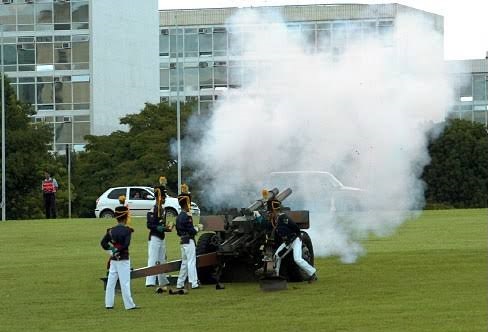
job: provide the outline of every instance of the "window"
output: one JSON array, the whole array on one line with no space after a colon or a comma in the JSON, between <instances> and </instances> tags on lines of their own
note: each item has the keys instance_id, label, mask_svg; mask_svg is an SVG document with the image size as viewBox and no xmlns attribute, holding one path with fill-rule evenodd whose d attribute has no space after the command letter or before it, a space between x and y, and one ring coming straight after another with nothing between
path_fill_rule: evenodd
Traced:
<instances>
[{"instance_id":1,"label":"window","mask_svg":"<svg viewBox=\"0 0 488 332\"><path fill-rule=\"evenodd\" d=\"M70 23L70 17L71 11L70 4L69 2L67 3L54 3L54 23Z\"/></svg>"},{"instance_id":2,"label":"window","mask_svg":"<svg viewBox=\"0 0 488 332\"><path fill-rule=\"evenodd\" d=\"M199 86L198 71L199 71L198 66L194 66L196 67L185 67L184 70L184 77L185 87L186 91L190 92L193 91L197 91L199 90Z\"/></svg>"},{"instance_id":3,"label":"window","mask_svg":"<svg viewBox=\"0 0 488 332\"><path fill-rule=\"evenodd\" d=\"M169 69L165 68L161 68L160 71L160 90L169 90Z\"/></svg>"},{"instance_id":4,"label":"window","mask_svg":"<svg viewBox=\"0 0 488 332\"><path fill-rule=\"evenodd\" d=\"M322 51L324 50L328 50L330 49L331 41L331 34L330 30L318 30L317 33L317 48Z\"/></svg>"},{"instance_id":5,"label":"window","mask_svg":"<svg viewBox=\"0 0 488 332\"><path fill-rule=\"evenodd\" d=\"M88 41L84 41L82 42L73 42L71 43L72 49L71 53L72 51L73 62L76 63L80 62L81 63L89 62L89 43Z\"/></svg>"},{"instance_id":6,"label":"window","mask_svg":"<svg viewBox=\"0 0 488 332\"><path fill-rule=\"evenodd\" d=\"M49 24L53 23L53 8L52 4L41 4L37 3L35 9L36 7L36 14L35 12L36 18L36 22L43 24L41 23Z\"/></svg>"},{"instance_id":7,"label":"window","mask_svg":"<svg viewBox=\"0 0 488 332\"><path fill-rule=\"evenodd\" d=\"M89 11L88 8L88 3L85 1L81 2L73 2L71 5L71 9L72 21L75 22L87 22L89 21L88 16Z\"/></svg>"},{"instance_id":8,"label":"window","mask_svg":"<svg viewBox=\"0 0 488 332\"><path fill-rule=\"evenodd\" d=\"M393 21L389 20L387 21L379 21L378 24L378 32L380 40L384 43L382 44L386 46L391 46L393 43Z\"/></svg>"},{"instance_id":9,"label":"window","mask_svg":"<svg viewBox=\"0 0 488 332\"><path fill-rule=\"evenodd\" d=\"M226 55L227 53L227 33L225 28L214 28L213 43L214 55L219 56Z\"/></svg>"},{"instance_id":10,"label":"window","mask_svg":"<svg viewBox=\"0 0 488 332\"><path fill-rule=\"evenodd\" d=\"M37 53L36 51L37 64L52 64L53 62L53 44L51 43L37 43L36 45Z\"/></svg>"},{"instance_id":11,"label":"window","mask_svg":"<svg viewBox=\"0 0 488 332\"><path fill-rule=\"evenodd\" d=\"M176 63L171 63L170 66L170 89L171 91L175 91L180 90L181 92L184 88L183 79L183 72L182 63L179 63L176 67Z\"/></svg>"},{"instance_id":12,"label":"window","mask_svg":"<svg viewBox=\"0 0 488 332\"><path fill-rule=\"evenodd\" d=\"M55 102L58 103L72 103L72 91L71 86L72 86L71 82L57 82L54 84L55 88Z\"/></svg>"},{"instance_id":13,"label":"window","mask_svg":"<svg viewBox=\"0 0 488 332\"><path fill-rule=\"evenodd\" d=\"M72 84L73 90L73 103L85 103L85 104L90 102L90 87L89 82L76 82L74 79ZM87 107L83 106L82 109L87 109L90 107L86 106ZM76 104L74 107L75 107L76 110ZM75 77L74 75L73 78Z\"/></svg>"},{"instance_id":14,"label":"window","mask_svg":"<svg viewBox=\"0 0 488 332\"><path fill-rule=\"evenodd\" d=\"M117 199L118 201L119 196L124 195L125 197L127 189L125 188L117 188L119 189L115 189L110 192L107 197L110 199Z\"/></svg>"},{"instance_id":15,"label":"window","mask_svg":"<svg viewBox=\"0 0 488 332\"><path fill-rule=\"evenodd\" d=\"M461 101L472 101L472 79L471 75L461 75L458 77L459 91L459 96Z\"/></svg>"},{"instance_id":16,"label":"window","mask_svg":"<svg viewBox=\"0 0 488 332\"><path fill-rule=\"evenodd\" d=\"M182 57L183 55L183 50L184 46L183 41L183 29L178 28L180 29L170 29L170 36L169 34L170 40L170 56L173 57Z\"/></svg>"},{"instance_id":17,"label":"window","mask_svg":"<svg viewBox=\"0 0 488 332\"><path fill-rule=\"evenodd\" d=\"M35 84L20 84L18 85L19 93L19 99L26 103L33 104L35 103Z\"/></svg>"},{"instance_id":18,"label":"window","mask_svg":"<svg viewBox=\"0 0 488 332\"><path fill-rule=\"evenodd\" d=\"M213 63L205 62L200 62L199 65L199 79L200 89L211 88L213 87L212 82L213 84L212 69Z\"/></svg>"},{"instance_id":19,"label":"window","mask_svg":"<svg viewBox=\"0 0 488 332\"><path fill-rule=\"evenodd\" d=\"M227 85L227 63L225 62L215 62L214 65L214 77L215 87L226 87Z\"/></svg>"},{"instance_id":20,"label":"window","mask_svg":"<svg viewBox=\"0 0 488 332\"><path fill-rule=\"evenodd\" d=\"M53 83L51 82L49 83L37 83L37 103L40 104L52 104L53 102Z\"/></svg>"},{"instance_id":21,"label":"window","mask_svg":"<svg viewBox=\"0 0 488 332\"><path fill-rule=\"evenodd\" d=\"M487 99L486 92L487 94L487 89L485 75L474 75L473 78L473 96L474 100L481 101L485 100Z\"/></svg>"},{"instance_id":22,"label":"window","mask_svg":"<svg viewBox=\"0 0 488 332\"><path fill-rule=\"evenodd\" d=\"M167 29L162 29L159 38L159 48L160 56L168 56L169 54L169 30Z\"/></svg>"},{"instance_id":23,"label":"window","mask_svg":"<svg viewBox=\"0 0 488 332\"><path fill-rule=\"evenodd\" d=\"M17 23L20 24L34 24L34 6L17 6Z\"/></svg>"},{"instance_id":24,"label":"window","mask_svg":"<svg viewBox=\"0 0 488 332\"><path fill-rule=\"evenodd\" d=\"M212 36L209 30L211 29L202 28L200 29L199 30L199 54L202 55L211 55L212 53Z\"/></svg>"},{"instance_id":25,"label":"window","mask_svg":"<svg viewBox=\"0 0 488 332\"><path fill-rule=\"evenodd\" d=\"M197 57L198 55L198 35L196 34L185 34L184 39L184 51L185 57Z\"/></svg>"}]
</instances>

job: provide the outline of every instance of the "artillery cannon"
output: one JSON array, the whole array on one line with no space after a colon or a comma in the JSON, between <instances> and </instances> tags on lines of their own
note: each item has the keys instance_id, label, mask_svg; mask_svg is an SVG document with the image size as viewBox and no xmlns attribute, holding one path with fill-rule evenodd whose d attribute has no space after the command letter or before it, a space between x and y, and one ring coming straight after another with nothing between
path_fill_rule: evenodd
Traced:
<instances>
[{"instance_id":1,"label":"artillery cannon","mask_svg":"<svg viewBox=\"0 0 488 332\"><path fill-rule=\"evenodd\" d=\"M268 202L274 199L281 201L285 200L292 192L289 188L281 192L276 188L266 192L266 196L240 211L235 210L229 210L220 215L202 216L200 221L204 226L206 232L200 236L197 242L197 256L213 253L217 254L217 265L197 268L200 281L204 283L223 281L247 281L274 275L272 256L279 243L275 243L274 236L274 229ZM292 255L288 255L283 260L280 271L280 275L289 281L302 281L307 278L306 274L294 263ZM309 229L309 211L291 211L285 208L284 212L303 229ZM314 260L313 246L310 237L306 232L302 230L302 254L304 259L312 265Z\"/></svg>"},{"instance_id":2,"label":"artillery cannon","mask_svg":"<svg viewBox=\"0 0 488 332\"><path fill-rule=\"evenodd\" d=\"M250 281L265 277L275 276L272 257L274 252L279 244L274 241L274 227L269 204L274 199L282 202L293 192L288 188L281 192L276 188L269 191L265 191L266 195L249 206L240 210L236 209L227 210L218 215L201 216L200 221L204 226L205 231L198 239L196 247L198 276L202 283L218 283L222 281ZM301 229L302 247L302 257L313 266L314 260L314 255L312 243L309 236L303 229L309 229L309 211L292 211L285 208L283 212L287 214ZM294 262L292 255L288 255L283 258L280 269L280 276L289 281L301 281L306 280L307 276ZM132 270L131 278L136 278L175 271L180 268L181 260L176 260L164 264Z\"/></svg>"}]
</instances>

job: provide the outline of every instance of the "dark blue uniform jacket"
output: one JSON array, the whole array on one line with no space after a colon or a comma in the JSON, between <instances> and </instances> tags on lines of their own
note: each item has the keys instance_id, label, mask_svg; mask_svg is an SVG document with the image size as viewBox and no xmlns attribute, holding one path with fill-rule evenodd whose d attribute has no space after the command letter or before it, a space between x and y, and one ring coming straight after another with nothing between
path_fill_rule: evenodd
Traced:
<instances>
[{"instance_id":1,"label":"dark blue uniform jacket","mask_svg":"<svg viewBox=\"0 0 488 332\"><path fill-rule=\"evenodd\" d=\"M161 219L160 221L157 216L157 210L156 212L157 207L155 205L153 212L148 212L147 215L147 221L146 225L149 230L149 235L148 240L153 235L163 240L165 237L165 232L163 231L161 232L157 230L158 225L159 226L165 226Z\"/></svg>"},{"instance_id":2,"label":"dark blue uniform jacket","mask_svg":"<svg viewBox=\"0 0 488 332\"><path fill-rule=\"evenodd\" d=\"M192 219L185 211L181 211L176 220L176 223L177 235L180 236L180 242L181 244L185 244L189 243L189 240L194 238L197 232L194 227L193 224Z\"/></svg>"},{"instance_id":3,"label":"dark blue uniform jacket","mask_svg":"<svg viewBox=\"0 0 488 332\"><path fill-rule=\"evenodd\" d=\"M110 249L109 242L118 250L118 257L114 256L110 259L126 260L129 259L129 247L131 239L131 235L134 230L128 226L121 224L120 224L108 229L105 235L101 241L101 245L103 249L108 250Z\"/></svg>"},{"instance_id":4,"label":"dark blue uniform jacket","mask_svg":"<svg viewBox=\"0 0 488 332\"><path fill-rule=\"evenodd\" d=\"M280 241L288 244L295 240L296 237L300 235L301 232L299 226L285 214L282 213L278 216L278 220L276 228L275 233Z\"/></svg>"}]
</instances>

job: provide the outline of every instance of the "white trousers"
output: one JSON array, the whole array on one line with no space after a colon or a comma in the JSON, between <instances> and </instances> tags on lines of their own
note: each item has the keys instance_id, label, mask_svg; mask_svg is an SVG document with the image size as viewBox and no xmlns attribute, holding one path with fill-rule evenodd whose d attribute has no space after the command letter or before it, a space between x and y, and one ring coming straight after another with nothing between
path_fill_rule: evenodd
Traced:
<instances>
[{"instance_id":1,"label":"white trousers","mask_svg":"<svg viewBox=\"0 0 488 332\"><path fill-rule=\"evenodd\" d=\"M105 296L105 307L113 307L115 298L115 289L117 280L119 280L124 305L125 309L130 309L136 306L133 300L131 295L130 278L130 260L121 260L119 261L111 260L110 265L106 289Z\"/></svg>"},{"instance_id":2,"label":"white trousers","mask_svg":"<svg viewBox=\"0 0 488 332\"><path fill-rule=\"evenodd\" d=\"M279 246L274 255L275 262L275 266L276 274L279 275L279 271L281 263L281 261L285 256L279 257L280 252L283 255L290 247L293 252L293 256L294 260L298 267L306 272L308 276L312 276L317 270L306 261L302 257L302 242L298 236L288 247L285 242Z\"/></svg>"},{"instance_id":3,"label":"white trousers","mask_svg":"<svg viewBox=\"0 0 488 332\"><path fill-rule=\"evenodd\" d=\"M157 264L162 264L166 263L166 248L165 239L161 239L158 237L153 235L148 242L148 261L147 266L153 266ZM164 273L157 275L159 285L162 286L169 284L169 281ZM152 285L156 285L156 275L146 277L145 285L147 286Z\"/></svg>"},{"instance_id":4,"label":"white trousers","mask_svg":"<svg viewBox=\"0 0 488 332\"><path fill-rule=\"evenodd\" d=\"M183 288L187 276L192 288L199 287L196 265L196 253L195 242L191 238L189 243L180 245L181 249L181 253L182 261L180 270L177 282L177 288Z\"/></svg>"}]
</instances>

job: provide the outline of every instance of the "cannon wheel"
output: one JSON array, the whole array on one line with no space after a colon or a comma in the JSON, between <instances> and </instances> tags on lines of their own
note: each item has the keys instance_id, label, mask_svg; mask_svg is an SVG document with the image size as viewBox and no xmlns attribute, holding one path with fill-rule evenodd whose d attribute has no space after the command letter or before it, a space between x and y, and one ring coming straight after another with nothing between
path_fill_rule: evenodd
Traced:
<instances>
[{"instance_id":1,"label":"cannon wheel","mask_svg":"<svg viewBox=\"0 0 488 332\"><path fill-rule=\"evenodd\" d=\"M302 281L307 280L308 276L306 273L297 266L293 259L293 254L292 252L283 259L282 266L280 270L280 274L284 277L291 282L298 282ZM314 254L312 242L308 234L302 231L301 233L302 237L302 255L303 259L313 266L314 262Z\"/></svg>"},{"instance_id":2,"label":"cannon wheel","mask_svg":"<svg viewBox=\"0 0 488 332\"><path fill-rule=\"evenodd\" d=\"M199 238L197 242L196 251L197 256L203 254L209 253L216 252L217 248L214 243L215 243L213 239L217 235L214 233L203 233ZM202 284L206 284L215 283L215 279L213 274L215 267L210 266L208 267L204 267L198 268L197 272L199 280Z\"/></svg>"}]
</instances>

